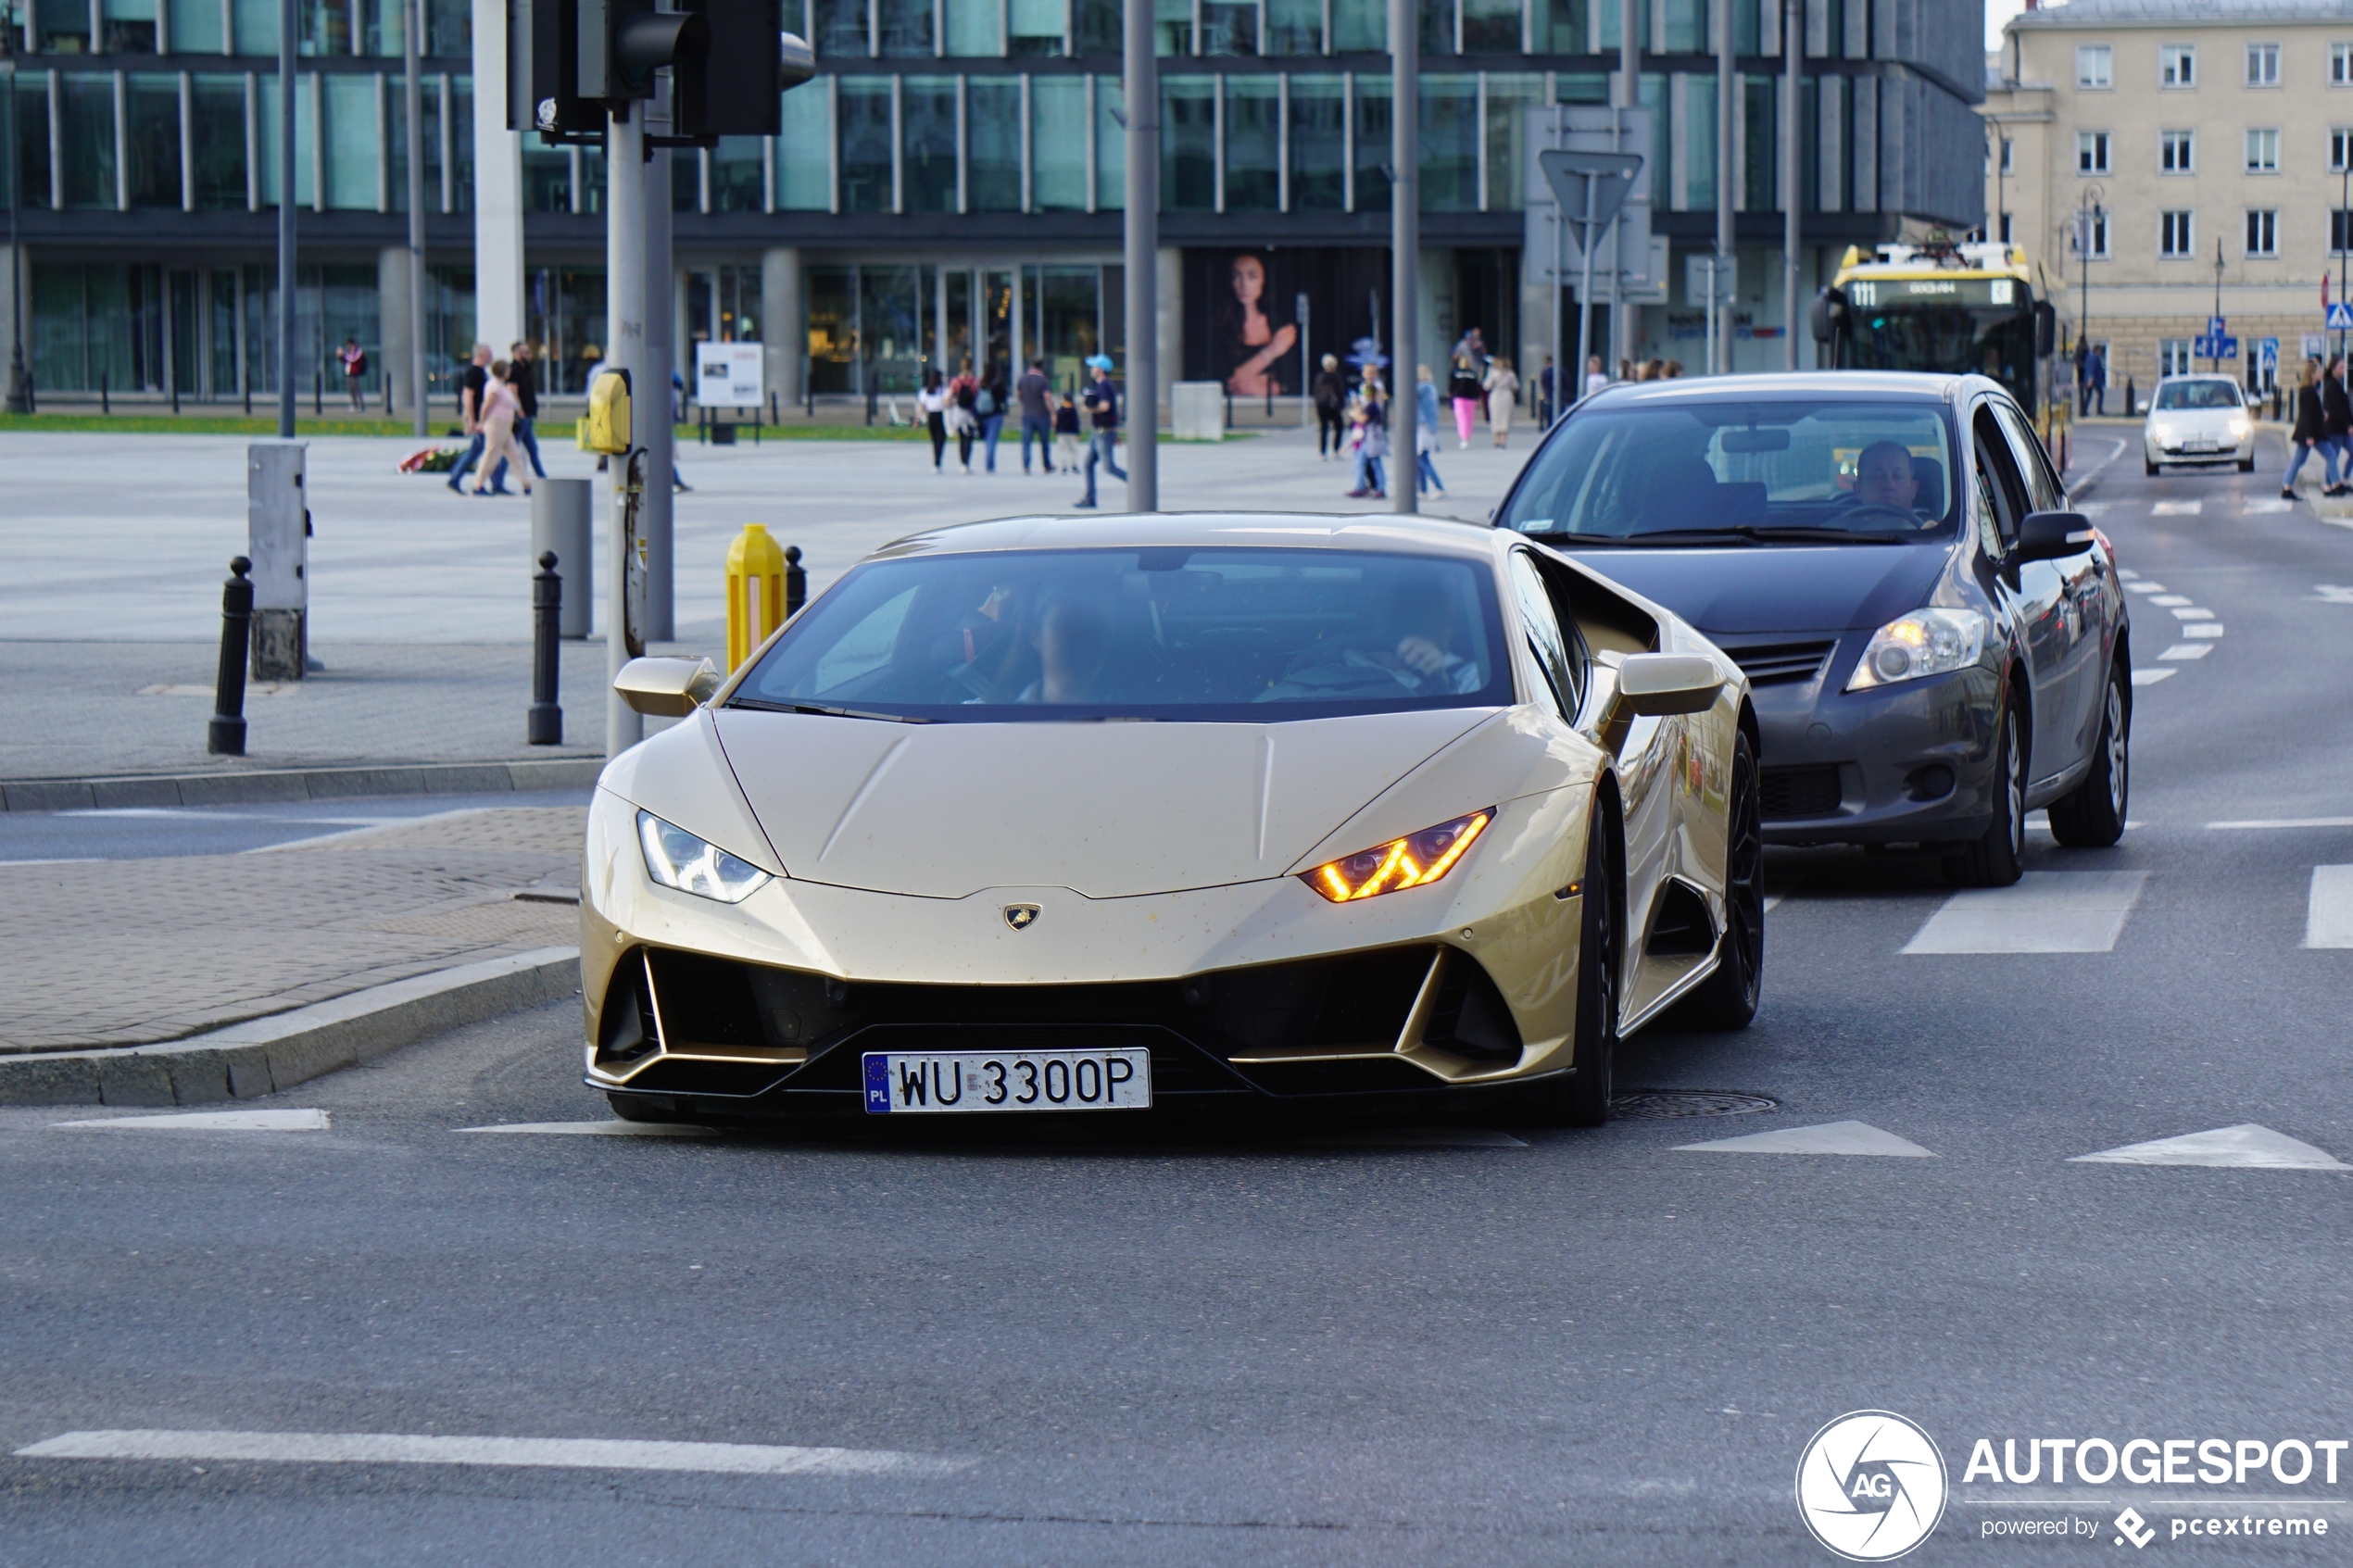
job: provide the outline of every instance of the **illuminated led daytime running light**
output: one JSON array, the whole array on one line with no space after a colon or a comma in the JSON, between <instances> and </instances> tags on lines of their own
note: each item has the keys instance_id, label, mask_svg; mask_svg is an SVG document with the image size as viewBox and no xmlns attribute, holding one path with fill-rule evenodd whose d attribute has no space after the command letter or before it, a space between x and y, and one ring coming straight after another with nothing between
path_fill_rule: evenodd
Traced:
<instances>
[{"instance_id":1,"label":"illuminated led daytime running light","mask_svg":"<svg viewBox=\"0 0 2353 1568\"><path fill-rule=\"evenodd\" d=\"M1301 875L1303 882L1330 902L1347 902L1433 883L1446 876L1492 819L1496 808L1491 807L1319 866Z\"/></svg>"}]
</instances>

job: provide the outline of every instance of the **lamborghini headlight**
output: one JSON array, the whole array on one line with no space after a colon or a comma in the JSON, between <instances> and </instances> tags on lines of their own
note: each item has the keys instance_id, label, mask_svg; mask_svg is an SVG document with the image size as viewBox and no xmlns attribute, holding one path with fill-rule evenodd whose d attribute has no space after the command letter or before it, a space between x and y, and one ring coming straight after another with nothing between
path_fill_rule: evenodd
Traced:
<instances>
[{"instance_id":1,"label":"lamborghini headlight","mask_svg":"<svg viewBox=\"0 0 2353 1568\"><path fill-rule=\"evenodd\" d=\"M635 817L648 873L659 884L683 892L731 904L739 903L772 879L771 874L642 809Z\"/></svg>"},{"instance_id":2,"label":"lamborghini headlight","mask_svg":"<svg viewBox=\"0 0 2353 1568\"><path fill-rule=\"evenodd\" d=\"M1873 634L1844 689L1854 691L1950 672L1976 663L1982 649L1987 628L1985 617L1970 609L1929 608L1916 610L1883 626Z\"/></svg>"},{"instance_id":3,"label":"lamborghini headlight","mask_svg":"<svg viewBox=\"0 0 2353 1568\"><path fill-rule=\"evenodd\" d=\"M1491 807L1319 866L1301 875L1302 880L1330 902L1350 901L1433 883L1447 875L1492 819L1496 809Z\"/></svg>"}]
</instances>

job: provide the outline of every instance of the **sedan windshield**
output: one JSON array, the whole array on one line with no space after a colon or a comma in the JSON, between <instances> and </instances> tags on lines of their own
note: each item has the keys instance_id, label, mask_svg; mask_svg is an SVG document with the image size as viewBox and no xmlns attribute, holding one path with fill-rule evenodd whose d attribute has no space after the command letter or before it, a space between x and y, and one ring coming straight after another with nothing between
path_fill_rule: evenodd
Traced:
<instances>
[{"instance_id":1,"label":"sedan windshield","mask_svg":"<svg viewBox=\"0 0 2353 1568\"><path fill-rule=\"evenodd\" d=\"M2154 404L2156 410L2244 410L2244 400L2235 383L2221 380L2198 380L2165 383L2158 387Z\"/></svg>"},{"instance_id":2,"label":"sedan windshield","mask_svg":"<svg viewBox=\"0 0 2353 1568\"><path fill-rule=\"evenodd\" d=\"M1602 407L1571 414L1562 430L1540 450L1499 521L1502 526L1577 545L1657 546L1759 543L1903 543L1950 536L1955 495L1947 428L1941 408L1923 403L1727 399Z\"/></svg>"},{"instance_id":3,"label":"sedan windshield","mask_svg":"<svg viewBox=\"0 0 2353 1568\"><path fill-rule=\"evenodd\" d=\"M1486 564L1409 555L1317 549L1156 547L1000 552L912 557L863 563L801 615L736 689L730 706L908 721L1016 721L1143 719L1253 722L1435 708L1509 705L1513 699L1491 569Z\"/></svg>"}]
</instances>

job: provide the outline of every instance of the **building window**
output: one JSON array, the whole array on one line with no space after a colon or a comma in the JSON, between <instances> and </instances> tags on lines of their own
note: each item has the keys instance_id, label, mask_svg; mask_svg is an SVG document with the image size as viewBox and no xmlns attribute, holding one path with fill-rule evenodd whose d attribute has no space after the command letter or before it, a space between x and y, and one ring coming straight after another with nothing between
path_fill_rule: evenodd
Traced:
<instances>
[{"instance_id":1,"label":"building window","mask_svg":"<svg viewBox=\"0 0 2353 1568\"><path fill-rule=\"evenodd\" d=\"M1266 10L1266 54L1278 56L1316 55L1323 51L1321 0L1268 0Z\"/></svg>"},{"instance_id":2,"label":"building window","mask_svg":"<svg viewBox=\"0 0 2353 1568\"><path fill-rule=\"evenodd\" d=\"M2331 45L2330 84L2334 87L2353 86L2353 43L2335 43Z\"/></svg>"},{"instance_id":3,"label":"building window","mask_svg":"<svg viewBox=\"0 0 2353 1568\"><path fill-rule=\"evenodd\" d=\"M1031 205L1035 211L1086 211L1088 177L1087 80L1081 76L1053 75L1035 77L1031 84Z\"/></svg>"},{"instance_id":4,"label":"building window","mask_svg":"<svg viewBox=\"0 0 2353 1568\"><path fill-rule=\"evenodd\" d=\"M2014 172L2014 144L2012 139L2006 136L1999 139L1999 169L2005 175Z\"/></svg>"},{"instance_id":5,"label":"building window","mask_svg":"<svg viewBox=\"0 0 2353 1568\"><path fill-rule=\"evenodd\" d=\"M1281 159L1279 80L1273 75L1235 75L1225 77L1224 178L1224 209L1230 211L1274 211L1279 207Z\"/></svg>"},{"instance_id":6,"label":"building window","mask_svg":"<svg viewBox=\"0 0 2353 1568\"><path fill-rule=\"evenodd\" d=\"M824 82L818 82L802 90L784 94L781 117L782 133L775 139L775 206L778 211L828 211L833 203L831 101ZM587 191L594 192L600 182L590 180Z\"/></svg>"},{"instance_id":7,"label":"building window","mask_svg":"<svg viewBox=\"0 0 2353 1568\"><path fill-rule=\"evenodd\" d=\"M1346 109L1342 78L1337 75L1300 75L1290 79L1290 200L1292 210L1340 211L1346 206L1345 137Z\"/></svg>"},{"instance_id":8,"label":"building window","mask_svg":"<svg viewBox=\"0 0 2353 1568\"><path fill-rule=\"evenodd\" d=\"M840 211L879 213L893 210L891 85L887 78L836 78L837 97L837 131Z\"/></svg>"},{"instance_id":9,"label":"building window","mask_svg":"<svg viewBox=\"0 0 2353 1568\"><path fill-rule=\"evenodd\" d=\"M2280 82L2280 45L2276 44L2248 44L2246 48L2246 86L2256 88L2276 87Z\"/></svg>"},{"instance_id":10,"label":"building window","mask_svg":"<svg viewBox=\"0 0 2353 1568\"><path fill-rule=\"evenodd\" d=\"M821 56L853 57L868 56L873 53L870 32L871 15L864 0L813 0L811 14L813 18L814 49Z\"/></svg>"},{"instance_id":11,"label":"building window","mask_svg":"<svg viewBox=\"0 0 2353 1568\"><path fill-rule=\"evenodd\" d=\"M1164 211L1216 211L1216 77L1183 75L1162 77L1161 198Z\"/></svg>"},{"instance_id":12,"label":"building window","mask_svg":"<svg viewBox=\"0 0 2353 1568\"><path fill-rule=\"evenodd\" d=\"M966 130L967 211L1017 212L1022 208L1021 92L1017 78L977 75L968 80Z\"/></svg>"},{"instance_id":13,"label":"building window","mask_svg":"<svg viewBox=\"0 0 2353 1568\"><path fill-rule=\"evenodd\" d=\"M2246 255L2251 257L2275 257L2277 253L2277 222L2278 213L2276 209L2248 209L2246 213Z\"/></svg>"},{"instance_id":14,"label":"building window","mask_svg":"<svg viewBox=\"0 0 2353 1568\"><path fill-rule=\"evenodd\" d=\"M2169 339L2159 342L2159 376L2174 376L2190 374L2193 370L2191 352L2193 339Z\"/></svg>"},{"instance_id":15,"label":"building window","mask_svg":"<svg viewBox=\"0 0 2353 1568\"><path fill-rule=\"evenodd\" d=\"M233 75L197 75L193 79L191 103L193 169L195 205L199 210L245 210L247 204L245 78ZM396 200L406 206L405 165L395 187ZM394 144L405 157L405 135ZM395 99L405 109L405 99ZM429 194L428 206L437 205Z\"/></svg>"},{"instance_id":16,"label":"building window","mask_svg":"<svg viewBox=\"0 0 2353 1568\"><path fill-rule=\"evenodd\" d=\"M959 210L956 80L950 76L908 76L901 78L901 211L951 213Z\"/></svg>"},{"instance_id":17,"label":"building window","mask_svg":"<svg viewBox=\"0 0 2353 1568\"><path fill-rule=\"evenodd\" d=\"M2005 212L1999 216L1998 235L1999 241L2006 245L2012 243L2013 239L2012 223L2014 215Z\"/></svg>"},{"instance_id":18,"label":"building window","mask_svg":"<svg viewBox=\"0 0 2353 1568\"><path fill-rule=\"evenodd\" d=\"M2353 213L2344 209L2335 209L2331 212L2331 254L2341 256L2347 254L2348 247L2348 237L2353 235Z\"/></svg>"},{"instance_id":19,"label":"building window","mask_svg":"<svg viewBox=\"0 0 2353 1568\"><path fill-rule=\"evenodd\" d=\"M132 207L176 209L182 207L182 148L179 82L176 76L161 74L132 74L128 78L126 96L126 141L129 157L127 193Z\"/></svg>"},{"instance_id":20,"label":"building window","mask_svg":"<svg viewBox=\"0 0 2353 1568\"><path fill-rule=\"evenodd\" d=\"M2107 44L2078 45L2076 52L2076 84L2079 89L2105 90L2111 86L2112 47Z\"/></svg>"},{"instance_id":21,"label":"building window","mask_svg":"<svg viewBox=\"0 0 2353 1568\"><path fill-rule=\"evenodd\" d=\"M1357 212L1386 212L1390 210L1391 179L1387 170L1391 135L1391 83L1387 75L1357 75L1353 80L1354 157L1353 207Z\"/></svg>"},{"instance_id":22,"label":"building window","mask_svg":"<svg viewBox=\"0 0 2353 1568\"><path fill-rule=\"evenodd\" d=\"M2109 136L2108 132L2083 131L2077 133L2077 164L2079 175L2104 174L2109 172Z\"/></svg>"},{"instance_id":23,"label":"building window","mask_svg":"<svg viewBox=\"0 0 2353 1568\"><path fill-rule=\"evenodd\" d=\"M2090 237L2089 258L2105 260L2109 255L2109 215L2103 209L2091 214L2089 222Z\"/></svg>"},{"instance_id":24,"label":"building window","mask_svg":"<svg viewBox=\"0 0 2353 1568\"><path fill-rule=\"evenodd\" d=\"M2333 127L2330 133L2330 157L2329 172L2344 172L2353 158L2353 127Z\"/></svg>"},{"instance_id":25,"label":"building window","mask_svg":"<svg viewBox=\"0 0 2353 1568\"><path fill-rule=\"evenodd\" d=\"M2246 132L2246 172L2268 174L2278 172L2280 132L2277 129L2263 129L2250 128Z\"/></svg>"},{"instance_id":26,"label":"building window","mask_svg":"<svg viewBox=\"0 0 2353 1568\"><path fill-rule=\"evenodd\" d=\"M2195 132L2188 130L2168 130L2160 132L2160 172L2167 174L2188 174L2195 172Z\"/></svg>"},{"instance_id":27,"label":"building window","mask_svg":"<svg viewBox=\"0 0 2353 1568\"><path fill-rule=\"evenodd\" d=\"M1428 74L1420 79L1421 204L1424 210L1477 211L1481 204L1478 181L1479 142L1478 82L1476 76Z\"/></svg>"},{"instance_id":28,"label":"building window","mask_svg":"<svg viewBox=\"0 0 2353 1568\"><path fill-rule=\"evenodd\" d=\"M1069 19L1068 0L1010 0L1007 9L1008 55L1051 57L1065 55Z\"/></svg>"},{"instance_id":29,"label":"building window","mask_svg":"<svg viewBox=\"0 0 2353 1568\"><path fill-rule=\"evenodd\" d=\"M2196 85L2196 46L2187 44L2160 45L2159 56L2161 86L2168 88L2190 88Z\"/></svg>"},{"instance_id":30,"label":"building window","mask_svg":"<svg viewBox=\"0 0 2353 1568\"><path fill-rule=\"evenodd\" d=\"M2160 211L2160 256L2169 258L2185 258L2194 255L2194 214L2187 210Z\"/></svg>"}]
</instances>

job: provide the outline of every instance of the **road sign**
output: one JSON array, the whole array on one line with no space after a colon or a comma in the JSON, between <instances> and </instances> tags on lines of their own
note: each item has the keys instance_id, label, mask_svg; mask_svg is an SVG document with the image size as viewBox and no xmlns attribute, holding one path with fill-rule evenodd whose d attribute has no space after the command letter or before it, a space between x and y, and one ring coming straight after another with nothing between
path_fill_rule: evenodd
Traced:
<instances>
[{"instance_id":1,"label":"road sign","mask_svg":"<svg viewBox=\"0 0 2353 1568\"><path fill-rule=\"evenodd\" d=\"M1711 252L1692 252L1686 255L1686 299L1705 303L1710 296L1712 278L1714 297L1719 305L1734 304L1737 299L1738 255L1728 255L1719 258Z\"/></svg>"},{"instance_id":2,"label":"road sign","mask_svg":"<svg viewBox=\"0 0 2353 1568\"><path fill-rule=\"evenodd\" d=\"M2276 376L2280 352L2280 340L2276 337L2267 337L2259 341L2257 347L2259 372L2267 377Z\"/></svg>"},{"instance_id":3,"label":"road sign","mask_svg":"<svg viewBox=\"0 0 2353 1568\"><path fill-rule=\"evenodd\" d=\"M2227 334L2227 320L2220 315L2208 318L2206 336L2212 338L2221 338Z\"/></svg>"},{"instance_id":4,"label":"road sign","mask_svg":"<svg viewBox=\"0 0 2353 1568\"><path fill-rule=\"evenodd\" d=\"M1586 232L1607 226L1623 206L1645 160L1637 154L1548 150L1539 153L1539 164L1566 220Z\"/></svg>"},{"instance_id":5,"label":"road sign","mask_svg":"<svg viewBox=\"0 0 2353 1568\"><path fill-rule=\"evenodd\" d=\"M2325 320L2325 329L2331 331L2343 331L2353 330L2353 303L2339 301L2329 307Z\"/></svg>"},{"instance_id":6,"label":"road sign","mask_svg":"<svg viewBox=\"0 0 2353 1568\"><path fill-rule=\"evenodd\" d=\"M2239 339L2226 336L2202 336L2193 341L2193 353L2195 357L2218 359L2237 358L2240 350Z\"/></svg>"}]
</instances>

